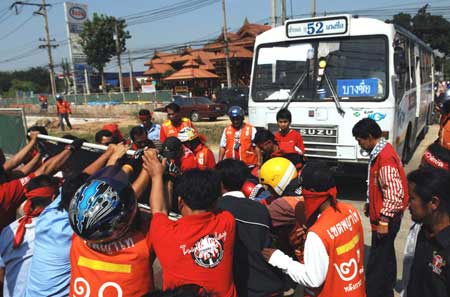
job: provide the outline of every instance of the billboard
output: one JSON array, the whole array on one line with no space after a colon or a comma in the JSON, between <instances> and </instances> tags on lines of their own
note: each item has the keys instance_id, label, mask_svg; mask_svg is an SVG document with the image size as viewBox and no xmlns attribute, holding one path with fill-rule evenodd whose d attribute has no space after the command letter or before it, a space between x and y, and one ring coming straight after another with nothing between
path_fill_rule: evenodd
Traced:
<instances>
[{"instance_id":1,"label":"billboard","mask_svg":"<svg viewBox=\"0 0 450 297\"><path fill-rule=\"evenodd\" d=\"M86 57L83 52L80 42L80 34L82 30L84 22L88 19L88 6L84 4L69 2L64 2L65 18L66 22L67 34L69 42L69 51L72 70L74 83L75 93L77 93L82 90L85 82L84 77L84 71L86 67Z\"/></svg>"}]
</instances>

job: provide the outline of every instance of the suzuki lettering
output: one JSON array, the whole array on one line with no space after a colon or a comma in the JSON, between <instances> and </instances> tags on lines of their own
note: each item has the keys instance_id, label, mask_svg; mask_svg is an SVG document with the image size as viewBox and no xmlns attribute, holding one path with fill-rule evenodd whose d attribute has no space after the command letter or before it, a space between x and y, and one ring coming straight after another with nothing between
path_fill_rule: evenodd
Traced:
<instances>
[{"instance_id":1,"label":"suzuki lettering","mask_svg":"<svg viewBox=\"0 0 450 297\"><path fill-rule=\"evenodd\" d=\"M335 136L335 130L331 129L312 128L302 128L298 131L303 135L307 135L322 136L320 135L329 136Z\"/></svg>"}]
</instances>

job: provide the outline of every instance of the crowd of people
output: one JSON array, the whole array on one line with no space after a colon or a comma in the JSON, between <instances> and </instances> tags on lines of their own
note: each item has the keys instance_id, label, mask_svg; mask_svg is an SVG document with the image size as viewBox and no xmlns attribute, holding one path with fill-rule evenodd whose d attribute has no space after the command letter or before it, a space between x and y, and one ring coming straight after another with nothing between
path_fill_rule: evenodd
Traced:
<instances>
[{"instance_id":1,"label":"crowd of people","mask_svg":"<svg viewBox=\"0 0 450 297\"><path fill-rule=\"evenodd\" d=\"M70 145L60 145L51 155L38 138L38 133L47 133L41 126L30 129L29 143L9 159L0 151L0 296L294 296L297 285L304 287L304 296L393 296L397 276L394 244L404 212L408 206L414 223L408 238L410 261L406 268L403 296L450 296L450 224L449 129L450 99L440 104L441 126L438 138L425 152L420 167L407 175L399 157L374 120L367 118L360 120L351 132L361 148L368 152L367 201L363 211L337 199L336 181L326 163L307 159L301 134L290 127L292 116L288 109L279 110L276 117L279 130L274 133L266 129L257 129L245 121L244 111L235 105L229 109L230 125L225 128L220 139L218 161L206 143L206 139L188 119L179 116L179 106L173 102L165 107L169 119L161 125L152 122L152 113L145 109L139 111L140 126L132 127L128 143L115 124L105 125L95 136L95 142L108 146L85 165L79 156L84 140L73 137ZM370 254L365 266L364 232L360 211L369 217L372 231ZM156 289L153 265L157 258L162 270L162 289ZM62 106L58 113L67 120L70 107ZM73 158L82 168L67 163ZM136 152L132 157L126 154L130 147Z\"/></svg>"}]
</instances>

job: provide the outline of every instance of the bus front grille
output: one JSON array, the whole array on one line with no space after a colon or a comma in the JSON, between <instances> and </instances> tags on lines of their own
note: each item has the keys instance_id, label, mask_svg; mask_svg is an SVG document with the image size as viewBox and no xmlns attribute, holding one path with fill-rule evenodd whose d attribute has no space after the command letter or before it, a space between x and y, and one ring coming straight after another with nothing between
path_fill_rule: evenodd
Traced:
<instances>
[{"instance_id":1,"label":"bus front grille","mask_svg":"<svg viewBox=\"0 0 450 297\"><path fill-rule=\"evenodd\" d=\"M307 125L292 125L292 129L294 129L301 133L305 146L306 156L313 157L333 158L333 159L337 158L338 126L329 126ZM277 131L277 124L269 124L269 130L273 131Z\"/></svg>"}]
</instances>

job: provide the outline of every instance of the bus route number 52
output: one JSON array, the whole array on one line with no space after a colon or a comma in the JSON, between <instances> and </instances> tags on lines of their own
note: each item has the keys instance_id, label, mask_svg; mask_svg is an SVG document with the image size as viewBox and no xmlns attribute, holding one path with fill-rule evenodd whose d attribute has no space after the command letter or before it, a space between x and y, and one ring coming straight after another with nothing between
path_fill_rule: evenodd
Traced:
<instances>
[{"instance_id":1,"label":"bus route number 52","mask_svg":"<svg viewBox=\"0 0 450 297\"><path fill-rule=\"evenodd\" d=\"M319 22L321 21L317 22L313 22L307 23L307 33L308 35L321 34L324 32L323 26L323 22Z\"/></svg>"}]
</instances>

